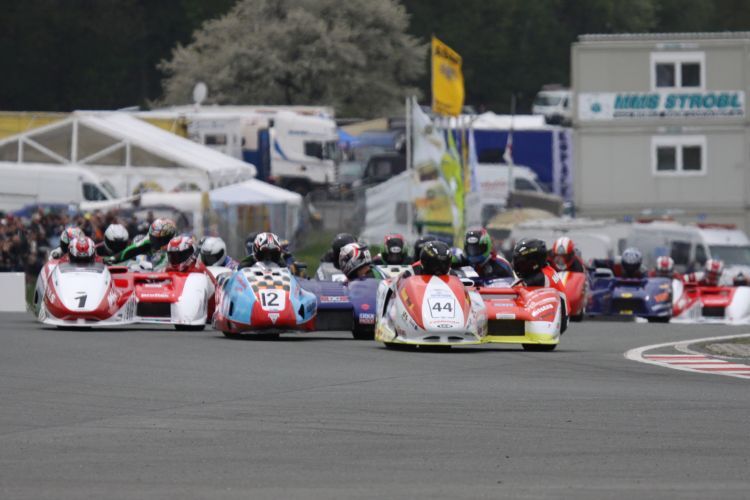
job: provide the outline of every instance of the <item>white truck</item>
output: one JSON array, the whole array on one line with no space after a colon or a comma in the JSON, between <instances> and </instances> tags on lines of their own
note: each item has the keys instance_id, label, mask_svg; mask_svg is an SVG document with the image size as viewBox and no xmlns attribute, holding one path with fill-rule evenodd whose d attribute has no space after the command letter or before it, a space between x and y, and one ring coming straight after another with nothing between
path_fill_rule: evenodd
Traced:
<instances>
[{"instance_id":1,"label":"white truck","mask_svg":"<svg viewBox=\"0 0 750 500\"><path fill-rule=\"evenodd\" d=\"M122 201L118 200L113 188L107 181L103 181L88 169L82 167L28 163L0 165L0 211L14 211L31 204L65 204L93 208L104 208Z\"/></svg>"},{"instance_id":2,"label":"white truck","mask_svg":"<svg viewBox=\"0 0 750 500\"><path fill-rule=\"evenodd\" d=\"M328 184L335 181L336 166L340 156L338 146L339 138L336 124L326 108L234 106L206 106L202 107L182 107L138 113L139 117L182 118L187 122L187 132L190 139L256 166L259 180L268 181L297 192L307 193L314 187Z\"/></svg>"},{"instance_id":3,"label":"white truck","mask_svg":"<svg viewBox=\"0 0 750 500\"><path fill-rule=\"evenodd\" d=\"M545 86L536 96L533 102L532 109L532 114L544 116L547 123L551 124L566 125L570 125L572 118L572 92L568 89L557 86Z\"/></svg>"},{"instance_id":4,"label":"white truck","mask_svg":"<svg viewBox=\"0 0 750 500\"><path fill-rule=\"evenodd\" d=\"M467 220L484 225L495 215L507 207L509 194L508 186L509 168L506 164L497 164L481 163L477 165L478 188L478 203L467 203ZM556 214L560 211L562 204L562 198L546 192L539 183L537 176L530 167L514 165L512 173L514 195L524 195L524 206L544 209Z\"/></svg>"},{"instance_id":5,"label":"white truck","mask_svg":"<svg viewBox=\"0 0 750 500\"><path fill-rule=\"evenodd\" d=\"M670 255L674 261L676 270L682 272L695 267L700 268L709 257L724 261L727 277L741 272L750 278L750 240L746 234L731 224L718 224L712 223L686 224L670 221L634 222L627 244L640 249L644 257L644 264L652 268L658 255Z\"/></svg>"}]
</instances>

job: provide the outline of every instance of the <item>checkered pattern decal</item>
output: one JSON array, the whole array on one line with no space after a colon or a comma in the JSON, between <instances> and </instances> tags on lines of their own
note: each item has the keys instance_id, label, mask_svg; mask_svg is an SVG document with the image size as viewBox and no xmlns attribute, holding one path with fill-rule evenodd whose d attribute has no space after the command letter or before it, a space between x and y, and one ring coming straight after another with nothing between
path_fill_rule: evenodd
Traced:
<instances>
[{"instance_id":1,"label":"checkered pattern decal","mask_svg":"<svg viewBox=\"0 0 750 500\"><path fill-rule=\"evenodd\" d=\"M288 291L290 290L291 274L289 270L284 268L274 269L264 269L250 268L245 270L245 275L253 291L256 292L260 289L274 289Z\"/></svg>"}]
</instances>

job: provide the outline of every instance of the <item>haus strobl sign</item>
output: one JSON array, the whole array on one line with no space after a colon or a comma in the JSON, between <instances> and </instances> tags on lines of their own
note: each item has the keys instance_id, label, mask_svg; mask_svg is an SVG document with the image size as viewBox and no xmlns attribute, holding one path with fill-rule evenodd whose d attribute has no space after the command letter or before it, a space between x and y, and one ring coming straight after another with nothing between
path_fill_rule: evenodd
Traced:
<instances>
[{"instance_id":1,"label":"haus strobl sign","mask_svg":"<svg viewBox=\"0 0 750 500\"><path fill-rule=\"evenodd\" d=\"M674 91L603 93L578 93L578 116L580 120L591 120L604 121L636 119L692 118L711 117L745 117L745 91L687 91L682 89Z\"/></svg>"}]
</instances>

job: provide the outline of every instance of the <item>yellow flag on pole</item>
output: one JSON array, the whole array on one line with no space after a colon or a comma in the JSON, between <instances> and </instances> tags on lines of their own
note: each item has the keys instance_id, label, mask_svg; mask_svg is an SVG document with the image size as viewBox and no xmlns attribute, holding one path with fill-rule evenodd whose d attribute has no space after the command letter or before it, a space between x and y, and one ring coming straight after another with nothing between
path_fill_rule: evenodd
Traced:
<instances>
[{"instance_id":1,"label":"yellow flag on pole","mask_svg":"<svg viewBox=\"0 0 750 500\"><path fill-rule=\"evenodd\" d=\"M460 115L464 100L464 84L462 72L462 59L460 55L448 46L433 36L432 41L432 109L437 115L456 116Z\"/></svg>"}]
</instances>

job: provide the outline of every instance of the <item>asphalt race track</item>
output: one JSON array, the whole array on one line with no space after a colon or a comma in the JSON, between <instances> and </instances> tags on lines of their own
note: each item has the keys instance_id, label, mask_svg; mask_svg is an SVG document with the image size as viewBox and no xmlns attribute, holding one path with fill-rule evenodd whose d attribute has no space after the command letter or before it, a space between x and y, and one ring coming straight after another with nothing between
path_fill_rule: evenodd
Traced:
<instances>
[{"instance_id":1,"label":"asphalt race track","mask_svg":"<svg viewBox=\"0 0 750 500\"><path fill-rule=\"evenodd\" d=\"M486 346L435 352L392 352L375 343L352 340L348 334L295 334L277 341L228 340L216 331L180 332L153 329L65 331L41 328L28 314L0 314L0 499L238 498L688 498L749 498L750 490L750 380L683 372L630 361L622 356L626 350L644 345L750 331L744 328L591 322L573 326L554 353L528 353L515 346Z\"/></svg>"}]
</instances>

